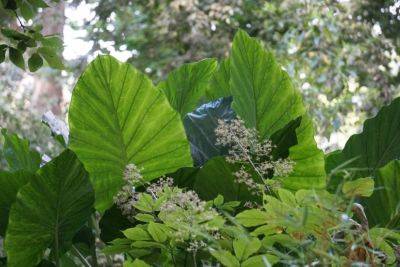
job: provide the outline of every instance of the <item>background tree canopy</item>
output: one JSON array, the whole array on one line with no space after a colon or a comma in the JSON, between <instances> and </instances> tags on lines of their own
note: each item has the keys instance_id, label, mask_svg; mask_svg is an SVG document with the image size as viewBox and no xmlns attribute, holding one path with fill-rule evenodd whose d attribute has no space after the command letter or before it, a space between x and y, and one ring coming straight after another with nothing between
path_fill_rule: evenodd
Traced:
<instances>
[{"instance_id":1,"label":"background tree canopy","mask_svg":"<svg viewBox=\"0 0 400 267\"><path fill-rule=\"evenodd\" d=\"M28 36L32 28L43 37L56 35L64 39L64 71L60 72L53 69L62 67L60 62L47 61L45 54L37 53L38 48L47 44L35 39L38 46L22 50L28 71L29 60L35 53L41 56L43 63L36 59L32 71L44 64L43 68L33 75L18 70L6 63L1 64L0 69L16 75L2 75L0 81L1 91L0 102L13 105L1 105L0 122L12 130L20 131L43 151L50 153L56 148L38 134L45 130L38 122L42 114L50 108L59 117L65 113L74 79L94 56L99 53L119 55L158 82L174 68L186 62L191 62L208 57L221 58L227 56L234 34L238 28L242 28L252 36L259 38L277 57L301 90L316 125L320 147L330 150L343 146L348 136L360 129L361 122L398 95L400 58L398 54L399 33L399 10L400 2L363 0L352 1L282 0L263 1L255 0L208 0L204 1L192 0L144 1L79 0L54 2L48 1L46 6L39 1L28 1L31 5L27 13L27 7L20 4L12 6L14 1L4 0L0 11L5 19L0 22L3 31L0 35L0 43L17 48L20 41L10 40L4 30L10 28ZM84 40L89 49L85 51L70 44L75 35ZM18 126L13 116L26 118ZM47 97L48 101L40 101L38 95ZM11 54L5 50L5 62ZM60 78L47 78L54 73ZM15 55L11 59L17 66ZM50 15L54 20L46 20ZM57 50L54 46L50 52Z\"/></svg>"}]
</instances>

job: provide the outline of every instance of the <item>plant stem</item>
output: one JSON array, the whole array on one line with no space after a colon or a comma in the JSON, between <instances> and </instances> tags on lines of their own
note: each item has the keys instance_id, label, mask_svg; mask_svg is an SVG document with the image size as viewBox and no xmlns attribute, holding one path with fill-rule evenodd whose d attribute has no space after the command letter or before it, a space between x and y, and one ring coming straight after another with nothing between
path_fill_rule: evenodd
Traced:
<instances>
[{"instance_id":1,"label":"plant stem","mask_svg":"<svg viewBox=\"0 0 400 267\"><path fill-rule=\"evenodd\" d=\"M96 239L98 236L100 232L99 226L98 226L95 213L91 216L90 225L93 230L94 228L94 239L90 249L92 261L94 267L98 267L97 257L96 250Z\"/></svg>"},{"instance_id":2,"label":"plant stem","mask_svg":"<svg viewBox=\"0 0 400 267\"><path fill-rule=\"evenodd\" d=\"M19 23L21 28L25 31L25 27L26 28L24 24L23 24L16 11L14 9L14 13L18 21L18 23Z\"/></svg>"},{"instance_id":3,"label":"plant stem","mask_svg":"<svg viewBox=\"0 0 400 267\"><path fill-rule=\"evenodd\" d=\"M250 156L251 155L248 155L245 149L237 137L236 140L236 141L238 145L239 145L243 152L245 154L248 161L251 165L254 170L258 175L264 183L265 185L265 180L263 176L253 162ZM266 187L267 189L270 194L272 194L272 193L269 187L267 185Z\"/></svg>"},{"instance_id":4,"label":"plant stem","mask_svg":"<svg viewBox=\"0 0 400 267\"><path fill-rule=\"evenodd\" d=\"M60 266L60 256L58 250L59 250L58 247L58 211L57 214L57 219L56 228L54 230L54 250L56 265L58 267Z\"/></svg>"},{"instance_id":5,"label":"plant stem","mask_svg":"<svg viewBox=\"0 0 400 267\"><path fill-rule=\"evenodd\" d=\"M194 252L192 253L193 259L193 261L194 267L197 267L196 254L196 252Z\"/></svg>"},{"instance_id":6,"label":"plant stem","mask_svg":"<svg viewBox=\"0 0 400 267\"><path fill-rule=\"evenodd\" d=\"M54 235L55 239L55 247L54 245L55 251L54 250L55 257L56 267L60 267L59 250L59 246L58 242L59 244L58 235L58 224L56 224L55 237Z\"/></svg>"},{"instance_id":7,"label":"plant stem","mask_svg":"<svg viewBox=\"0 0 400 267\"><path fill-rule=\"evenodd\" d=\"M86 267L91 267L90 263L86 260L86 259L74 245L72 245L72 249L74 253Z\"/></svg>"},{"instance_id":8,"label":"plant stem","mask_svg":"<svg viewBox=\"0 0 400 267\"><path fill-rule=\"evenodd\" d=\"M169 250L169 251L173 261L175 267L177 266L176 263L176 261L171 247Z\"/></svg>"}]
</instances>

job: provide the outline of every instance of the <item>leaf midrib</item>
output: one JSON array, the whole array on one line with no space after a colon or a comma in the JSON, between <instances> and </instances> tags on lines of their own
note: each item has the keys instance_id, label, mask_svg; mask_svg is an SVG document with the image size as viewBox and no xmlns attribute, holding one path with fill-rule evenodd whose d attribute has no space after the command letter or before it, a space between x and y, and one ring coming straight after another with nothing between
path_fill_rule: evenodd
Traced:
<instances>
[{"instance_id":1,"label":"leaf midrib","mask_svg":"<svg viewBox=\"0 0 400 267\"><path fill-rule=\"evenodd\" d=\"M115 119L115 124L118 132L117 133L119 139L119 143L121 150L123 160L124 164L127 163L127 156L126 147L123 139L123 135L119 118L117 113L118 111L116 106L115 105L113 97L111 91L111 80L110 82L112 69L111 66L111 58L108 58L110 63L109 74L109 78L106 82L106 86L104 86L103 81L103 79L100 79L100 80L109 96L110 100L112 104L112 112L113 116ZM101 68L105 74L105 69L103 65L103 60L99 60ZM122 91L125 84L125 78L126 80L127 71L125 74L124 81L122 85L120 90ZM96 66L94 66L94 70L98 73Z\"/></svg>"}]
</instances>

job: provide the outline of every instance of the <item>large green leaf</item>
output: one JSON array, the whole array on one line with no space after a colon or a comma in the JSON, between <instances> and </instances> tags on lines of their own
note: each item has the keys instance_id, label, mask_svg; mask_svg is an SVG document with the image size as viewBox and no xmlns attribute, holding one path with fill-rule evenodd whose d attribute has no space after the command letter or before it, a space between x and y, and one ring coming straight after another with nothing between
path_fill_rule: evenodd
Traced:
<instances>
[{"instance_id":1,"label":"large green leaf","mask_svg":"<svg viewBox=\"0 0 400 267\"><path fill-rule=\"evenodd\" d=\"M300 94L293 86L288 75L276 61L272 53L265 51L260 42L255 39L249 37L246 32L239 30L235 36L233 43L231 57L231 67L230 78L231 92L234 100L232 106L238 116L245 121L247 127L257 129L262 140L269 137L275 132L283 127L293 120L302 115L305 111Z\"/></svg>"},{"instance_id":2,"label":"large green leaf","mask_svg":"<svg viewBox=\"0 0 400 267\"><path fill-rule=\"evenodd\" d=\"M5 243L9 267L34 266L40 262L46 249L50 247L56 258L60 256L60 251L68 247L74 235L88 219L93 209L94 193L86 172L72 151L67 150L40 169L37 174L30 181L19 190L16 201L11 208Z\"/></svg>"},{"instance_id":3,"label":"large green leaf","mask_svg":"<svg viewBox=\"0 0 400 267\"><path fill-rule=\"evenodd\" d=\"M101 230L101 234L100 236L102 241L107 243L113 241L114 239L121 238L125 235L121 232L133 226L133 223L128 220L122 213L120 209L114 204L111 208L106 211L99 222L99 226Z\"/></svg>"},{"instance_id":4,"label":"large green leaf","mask_svg":"<svg viewBox=\"0 0 400 267\"><path fill-rule=\"evenodd\" d=\"M363 200L365 206L368 219L371 226L378 225L382 227L400 228L400 161L394 160L378 170L375 176L375 190L371 197Z\"/></svg>"},{"instance_id":5,"label":"large green leaf","mask_svg":"<svg viewBox=\"0 0 400 267\"><path fill-rule=\"evenodd\" d=\"M215 100L222 97L227 97L231 96L230 87L230 60L228 57L227 59L223 59L219 64L217 69L213 74L206 92L207 99L210 101Z\"/></svg>"},{"instance_id":6,"label":"large green leaf","mask_svg":"<svg viewBox=\"0 0 400 267\"><path fill-rule=\"evenodd\" d=\"M101 56L92 62L80 78L73 92L69 115L70 137L70 146L84 164L89 173L96 192L96 208L102 211L111 206L113 197L123 184L122 173L127 164L134 163L141 169L145 179L150 180L159 176L176 170L181 167L192 165L189 146L180 116L169 104L164 94L153 86L151 81L143 74L136 70L129 64L120 62L110 56Z\"/></svg>"},{"instance_id":7,"label":"large green leaf","mask_svg":"<svg viewBox=\"0 0 400 267\"><path fill-rule=\"evenodd\" d=\"M30 148L30 144L28 140L19 138L17 134L8 134L6 130L3 128L2 133L4 137L3 154L11 170L15 171L22 170L31 172L35 172L39 168L41 161L41 156L37 151Z\"/></svg>"},{"instance_id":8,"label":"large green leaf","mask_svg":"<svg viewBox=\"0 0 400 267\"><path fill-rule=\"evenodd\" d=\"M234 173L240 169L241 166L227 163L223 157L215 157L208 161L197 173L195 177L194 189L202 199L209 200L213 199L219 195L222 195L226 201L241 200L239 201L254 200L258 199L248 190L247 185L236 183ZM258 179L257 182L261 182Z\"/></svg>"},{"instance_id":9,"label":"large green leaf","mask_svg":"<svg viewBox=\"0 0 400 267\"><path fill-rule=\"evenodd\" d=\"M185 64L170 73L165 81L161 82L158 86L166 95L172 107L180 113L182 117L196 108L200 104L200 100L204 97L207 89L209 80L217 67L217 61L214 59L207 59L193 63Z\"/></svg>"},{"instance_id":10,"label":"large green leaf","mask_svg":"<svg viewBox=\"0 0 400 267\"><path fill-rule=\"evenodd\" d=\"M9 211L11 206L14 202L16 198L19 189L24 185L31 179L34 174L25 171L9 172L4 171L0 171L0 235L4 236L7 227Z\"/></svg>"},{"instance_id":11,"label":"large green leaf","mask_svg":"<svg viewBox=\"0 0 400 267\"><path fill-rule=\"evenodd\" d=\"M215 130L218 125L218 120L223 120L228 121L235 118L235 114L231 108L232 98L222 98L208 103L201 106L194 111L189 113L185 117L184 122L185 130L191 146L191 151L195 166L201 166L209 159L213 157L227 154L227 149L223 147L216 145L216 137Z\"/></svg>"},{"instance_id":12,"label":"large green leaf","mask_svg":"<svg viewBox=\"0 0 400 267\"><path fill-rule=\"evenodd\" d=\"M292 172L286 177L280 177L284 187L290 189L295 190L307 188L321 189L326 186L326 179L325 166L324 153L318 148L314 138L314 132L312 120L306 115L301 118L300 126L296 130L297 144L289 148L289 157L295 164Z\"/></svg>"},{"instance_id":13,"label":"large green leaf","mask_svg":"<svg viewBox=\"0 0 400 267\"><path fill-rule=\"evenodd\" d=\"M382 108L375 117L365 121L362 133L351 136L344 148L341 152L331 153L327 160L326 169L329 172L343 164L343 168L351 170L354 178L373 176L377 170L385 165L392 160L400 158L400 98L397 98L389 105ZM341 181L341 175L333 175L330 182L332 189Z\"/></svg>"}]
</instances>

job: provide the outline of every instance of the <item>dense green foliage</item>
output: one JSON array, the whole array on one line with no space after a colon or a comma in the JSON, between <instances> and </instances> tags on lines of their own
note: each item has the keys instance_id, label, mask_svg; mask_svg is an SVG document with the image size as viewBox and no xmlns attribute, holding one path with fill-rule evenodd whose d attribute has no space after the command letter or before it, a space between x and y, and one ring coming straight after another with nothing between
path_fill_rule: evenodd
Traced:
<instances>
[{"instance_id":1,"label":"dense green foliage","mask_svg":"<svg viewBox=\"0 0 400 267\"><path fill-rule=\"evenodd\" d=\"M28 141L3 131L6 141L3 148L9 167L0 173L0 233L5 239L6 266L34 266L41 264L60 266L83 266L113 265L113 255L123 255L124 266L200 266L220 264L224 266L279 266L330 265L341 266L362 263L374 265L384 264L394 266L399 263L399 199L398 195L400 135L399 98L382 109L377 116L366 121L363 132L350 138L344 149L326 156L316 145L313 126L298 90L270 51L265 50L263 44L240 29L235 35L230 56L218 64L213 58L181 66L155 87L147 76L126 63L122 63L110 56L99 56L87 67L75 86L69 111L69 137L64 133L54 134L55 139L66 146L65 151L47 163L44 159L39 166L38 153L30 149Z\"/></svg>"},{"instance_id":2,"label":"dense green foliage","mask_svg":"<svg viewBox=\"0 0 400 267\"><path fill-rule=\"evenodd\" d=\"M41 32L43 26L37 24L30 26L22 24L21 17L26 21L33 19L40 9L49 7L47 3L43 0L27 1L3 0L0 3L0 14L4 20L10 22L3 26L0 22L0 63L3 63L7 54L10 61L16 66L24 70L27 66L32 73L41 68L45 60L49 66L56 69L60 69L64 68L59 53L63 46L62 40L57 36L52 35L44 36ZM18 20L20 29L17 30L10 26L14 19ZM26 61L23 54L27 54L29 59ZM58 0L53 0L53 2L58 2Z\"/></svg>"}]
</instances>

